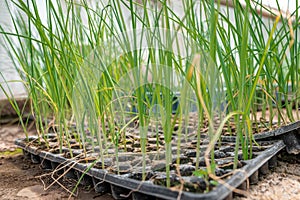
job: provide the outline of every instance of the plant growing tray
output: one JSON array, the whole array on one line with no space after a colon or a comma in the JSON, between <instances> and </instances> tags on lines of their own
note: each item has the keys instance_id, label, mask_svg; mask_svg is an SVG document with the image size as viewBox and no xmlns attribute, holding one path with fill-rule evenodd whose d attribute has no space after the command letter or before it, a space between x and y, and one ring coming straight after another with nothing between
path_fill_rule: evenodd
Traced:
<instances>
[{"instance_id":1,"label":"plant growing tray","mask_svg":"<svg viewBox=\"0 0 300 200\"><path fill-rule=\"evenodd\" d=\"M257 141L260 140L264 140L269 138L276 139L282 139L285 145L286 145L286 149L289 154L299 154L300 152L300 121L296 121L298 122L295 122L285 126L282 126L281 128L271 131L265 132L258 134L254 135L254 139Z\"/></svg>"},{"instance_id":2,"label":"plant growing tray","mask_svg":"<svg viewBox=\"0 0 300 200\"><path fill-rule=\"evenodd\" d=\"M300 121L297 121L295 122L285 126L283 126L275 130L265 132L253 135L255 140L260 140L270 138L280 137L284 137L286 134L286 133L294 131L298 131L298 130L300 127Z\"/></svg>"},{"instance_id":3,"label":"plant growing tray","mask_svg":"<svg viewBox=\"0 0 300 200\"><path fill-rule=\"evenodd\" d=\"M233 189L238 188L244 190L247 188L248 179L252 185L258 182L258 176L268 173L268 169L276 166L277 160L276 154L286 146L282 140L272 141L263 141L259 143L263 149L254 153L254 159L239 162L240 168L232 172L233 174L224 179L228 185L220 184L207 193L198 193L185 190L185 191L174 188L171 189L161 185L157 185L154 181L160 180L158 177L164 182L165 173L153 168L153 163L150 161L149 165L152 165L152 174L146 174L155 178L153 179L149 178L145 181L140 181L141 172L133 171L127 171L128 167L120 165L120 169L126 167L125 172L116 175L111 168L99 169L96 164L93 167L91 163L82 163L75 159L65 158L69 149L63 149L63 153L53 153L43 150L37 146L31 145L31 142L25 142L25 139L18 139L15 143L24 150L24 154L30 157L33 163L41 163L42 167L48 169L56 169L61 166L60 174L64 172L66 177L72 177L80 181L84 184L88 184L93 186L96 192L100 193L111 192L115 199L125 199L129 198L136 199L221 199L232 199L233 195ZM202 179L191 175L190 171L194 169L187 164L180 164L180 169L189 169L181 171L184 173L188 170L188 175L181 174L181 177L171 176L172 181L184 180L190 183L194 183L199 185ZM220 153L216 158L217 165L230 164L223 159ZM182 160L186 158L193 159L195 152L186 150L184 154L186 156ZM294 130L294 125L289 128L284 127L286 131ZM234 146L234 143L228 141L229 149ZM232 155L232 150L225 151L225 147L224 152L229 155ZM48 134L50 139L57 137L53 134ZM34 141L38 137L31 137L29 141ZM74 154L81 150L73 149L72 151ZM122 159L129 162L131 160L127 157ZM224 170L219 170L219 173L224 174ZM196 177L193 182L191 177Z\"/></svg>"}]
</instances>

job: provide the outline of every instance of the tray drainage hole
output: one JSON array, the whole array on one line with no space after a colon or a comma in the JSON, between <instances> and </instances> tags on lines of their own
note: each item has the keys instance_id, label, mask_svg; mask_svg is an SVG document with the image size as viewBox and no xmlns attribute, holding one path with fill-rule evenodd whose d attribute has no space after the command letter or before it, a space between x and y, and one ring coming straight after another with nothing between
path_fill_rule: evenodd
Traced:
<instances>
[{"instance_id":1,"label":"tray drainage hole","mask_svg":"<svg viewBox=\"0 0 300 200\"><path fill-rule=\"evenodd\" d=\"M267 175L269 171L269 166L267 161L264 165L263 164L259 170L259 173L262 175Z\"/></svg>"},{"instance_id":2,"label":"tray drainage hole","mask_svg":"<svg viewBox=\"0 0 300 200\"><path fill-rule=\"evenodd\" d=\"M93 185L96 193L109 193L110 191L110 184L102 180L98 179L94 177L92 177Z\"/></svg>"},{"instance_id":3,"label":"tray drainage hole","mask_svg":"<svg viewBox=\"0 0 300 200\"><path fill-rule=\"evenodd\" d=\"M67 167L65 167L64 170L65 175L63 175L67 178L69 178L77 180L77 175L75 174L75 170L73 169L71 169Z\"/></svg>"},{"instance_id":4,"label":"tray drainage hole","mask_svg":"<svg viewBox=\"0 0 300 200\"><path fill-rule=\"evenodd\" d=\"M249 178L250 184L253 185L258 183L259 179L259 175L258 170L254 172Z\"/></svg>"},{"instance_id":5,"label":"tray drainage hole","mask_svg":"<svg viewBox=\"0 0 300 200\"><path fill-rule=\"evenodd\" d=\"M31 159L32 163L37 164L41 163L40 162L40 157L37 155L31 154Z\"/></svg>"},{"instance_id":6,"label":"tray drainage hole","mask_svg":"<svg viewBox=\"0 0 300 200\"><path fill-rule=\"evenodd\" d=\"M246 191L248 187L247 185L247 181L244 181L238 188L238 189Z\"/></svg>"},{"instance_id":7,"label":"tray drainage hole","mask_svg":"<svg viewBox=\"0 0 300 200\"><path fill-rule=\"evenodd\" d=\"M111 190L113 198L119 200L123 199L127 199L129 198L130 200L131 193L130 195L130 190L124 188L111 184Z\"/></svg>"},{"instance_id":8,"label":"tray drainage hole","mask_svg":"<svg viewBox=\"0 0 300 200\"><path fill-rule=\"evenodd\" d=\"M93 184L92 177L90 177L90 176L77 171L75 171L75 173L77 177L78 180L80 180L80 184L84 186L92 186Z\"/></svg>"},{"instance_id":9,"label":"tray drainage hole","mask_svg":"<svg viewBox=\"0 0 300 200\"><path fill-rule=\"evenodd\" d=\"M53 171L58 175L59 175L63 174L64 170L62 167L62 165L61 165L57 162L51 162L51 166ZM59 169L61 170L58 170Z\"/></svg>"},{"instance_id":10,"label":"tray drainage hole","mask_svg":"<svg viewBox=\"0 0 300 200\"><path fill-rule=\"evenodd\" d=\"M278 166L276 165L278 164L277 161L277 156L276 155L274 156L268 161L269 167L269 169L273 169Z\"/></svg>"},{"instance_id":11,"label":"tray drainage hole","mask_svg":"<svg viewBox=\"0 0 300 200\"><path fill-rule=\"evenodd\" d=\"M47 170L51 170L52 169L51 162L51 161L44 159L41 161L41 168Z\"/></svg>"},{"instance_id":12,"label":"tray drainage hole","mask_svg":"<svg viewBox=\"0 0 300 200\"><path fill-rule=\"evenodd\" d=\"M236 188L243 191L247 191L248 188L247 181L245 181ZM239 193L234 193L234 196L245 196L243 194Z\"/></svg>"}]
</instances>

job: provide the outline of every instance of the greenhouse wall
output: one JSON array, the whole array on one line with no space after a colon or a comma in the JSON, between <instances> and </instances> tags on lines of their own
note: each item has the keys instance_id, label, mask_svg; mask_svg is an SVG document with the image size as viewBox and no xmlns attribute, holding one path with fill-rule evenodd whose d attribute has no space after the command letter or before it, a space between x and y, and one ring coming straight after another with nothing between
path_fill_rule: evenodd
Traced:
<instances>
[{"instance_id":1,"label":"greenhouse wall","mask_svg":"<svg viewBox=\"0 0 300 200\"><path fill-rule=\"evenodd\" d=\"M5 44L4 45L3 35L0 35L0 80L1 88L4 87L2 88L4 89L0 89L0 100L2 99L6 99L8 94L9 97L21 98L25 96L26 96L26 91L16 67L14 63L9 54ZM9 11L8 6L12 6L8 4L4 0L0 2L0 25L3 29L8 30L12 30L12 26L13 26L11 18Z\"/></svg>"}]
</instances>

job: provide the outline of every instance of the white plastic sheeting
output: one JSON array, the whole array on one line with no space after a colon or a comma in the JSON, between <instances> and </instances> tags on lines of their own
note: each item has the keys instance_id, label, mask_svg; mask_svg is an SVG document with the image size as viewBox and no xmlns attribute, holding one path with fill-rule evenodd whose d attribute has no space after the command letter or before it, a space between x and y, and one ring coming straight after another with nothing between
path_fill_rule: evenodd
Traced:
<instances>
[{"instance_id":1,"label":"white plastic sheeting","mask_svg":"<svg viewBox=\"0 0 300 200\"><path fill-rule=\"evenodd\" d=\"M5 46L3 36L4 38L4 36L0 34L0 83L2 87L0 87L0 101L1 99L5 99L7 98L2 88L3 87L5 91L9 94L10 97L19 98L25 97L27 96L25 88L22 82L19 74L16 69L16 67L10 57L6 47ZM0 3L0 24L5 31L11 31L12 29L12 22L11 17L9 12L9 8L10 4L3 0L1 0Z\"/></svg>"}]
</instances>

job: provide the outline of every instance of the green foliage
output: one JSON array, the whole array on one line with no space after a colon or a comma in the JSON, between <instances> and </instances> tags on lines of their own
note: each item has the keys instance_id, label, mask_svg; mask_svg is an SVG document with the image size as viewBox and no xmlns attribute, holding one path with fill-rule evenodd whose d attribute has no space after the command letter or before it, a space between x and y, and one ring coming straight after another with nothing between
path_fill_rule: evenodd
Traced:
<instances>
[{"instance_id":1,"label":"green foliage","mask_svg":"<svg viewBox=\"0 0 300 200\"><path fill-rule=\"evenodd\" d=\"M151 123L163 129L165 143L163 148L166 155L166 172L169 179L172 158L172 135L178 138L177 151L178 159L180 154L180 140L188 138L188 129L184 125L190 123L189 112L196 108L197 112L197 160L199 162L202 128L208 127L206 135L210 142L210 165L214 166L214 145L220 139L225 122L234 121L236 128L235 168L237 163L239 149L242 149L244 159L251 158L253 135L252 122L258 122L260 117L255 115L258 109L262 110L262 118L270 122L266 126L272 130L274 117L278 116L277 125L300 119L298 115L294 117L292 110L299 107L300 82L299 71L299 9L287 17L274 13L259 2L246 1L244 6L237 0L232 1L235 8L221 5L220 1L203 1L185 0L179 1L183 9L179 12L175 11L172 1L163 0L154 2L145 0L139 1L112 0L91 2L86 0L76 1L45 0L45 8L42 12L38 6L38 1L14 0L10 2L15 8L10 11L13 23L13 31L0 29L13 59L20 70L29 93L40 137L44 137L50 127L54 125L57 131L60 149L65 143L69 149L72 136L68 130L70 123L76 123L80 146L86 151L87 146L99 147L102 166L108 149L113 146L118 157L118 146L124 143L130 122L138 121L139 136L144 172L146 168L146 156L147 134ZM173 94L179 94L180 107L173 108ZM271 17L266 19L259 10L265 10ZM216 115L220 118L221 124L214 123ZM198 176L208 176L197 169ZM288 120L282 116L285 109ZM161 109L151 110L155 105ZM214 167L208 171L214 173ZM170 179L166 184L170 187ZM174 132L175 126L179 131ZM150 93L152 97L146 96Z\"/></svg>"}]
</instances>

